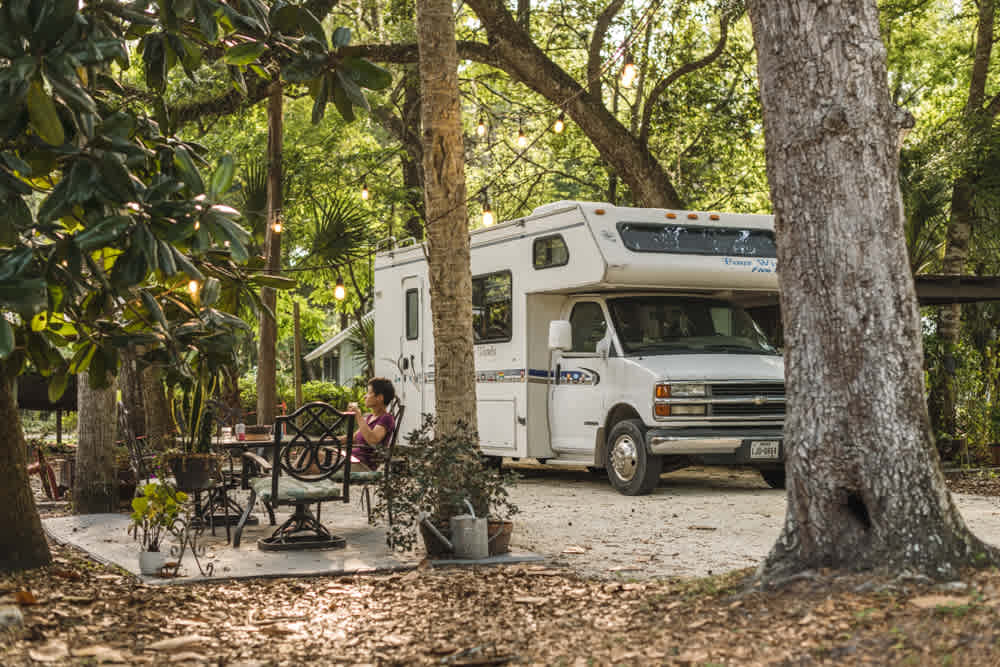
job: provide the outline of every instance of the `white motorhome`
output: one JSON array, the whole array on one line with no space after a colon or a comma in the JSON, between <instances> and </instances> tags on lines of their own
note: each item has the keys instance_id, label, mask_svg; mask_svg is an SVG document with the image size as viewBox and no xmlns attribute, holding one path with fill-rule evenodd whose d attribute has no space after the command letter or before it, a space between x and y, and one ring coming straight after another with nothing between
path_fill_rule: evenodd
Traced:
<instances>
[{"instance_id":1,"label":"white motorhome","mask_svg":"<svg viewBox=\"0 0 1000 667\"><path fill-rule=\"evenodd\" d=\"M772 487L784 484L782 429L785 409L783 358L749 312L764 312L774 329L780 325L772 216L627 208L599 203L563 201L537 208L531 215L470 233L478 420L482 452L489 457L533 458L543 463L606 469L611 483L624 494L642 494L654 488L661 472L691 464L740 464L756 467ZM375 372L392 380L407 411L402 436L419 425L421 413L434 412L434 355L425 251L420 244L386 250L375 257Z\"/></svg>"}]
</instances>

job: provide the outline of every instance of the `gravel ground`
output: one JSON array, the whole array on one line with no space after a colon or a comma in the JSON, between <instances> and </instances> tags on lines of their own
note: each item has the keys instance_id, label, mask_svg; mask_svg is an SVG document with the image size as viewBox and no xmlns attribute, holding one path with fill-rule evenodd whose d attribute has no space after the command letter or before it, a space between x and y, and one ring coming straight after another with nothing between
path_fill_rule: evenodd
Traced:
<instances>
[{"instance_id":1,"label":"gravel ground","mask_svg":"<svg viewBox=\"0 0 1000 667\"><path fill-rule=\"evenodd\" d=\"M657 489L649 496L629 497L617 493L606 479L596 477L584 469L555 469L521 464L515 468L523 477L510 493L522 512L515 517L514 547L541 553L585 576L637 578L668 576L700 576L758 565L778 537L786 510L784 491L769 489L755 470L727 468L690 468L664 475ZM1000 497L955 493L956 503L973 531L989 543L1000 544ZM950 480L953 487L964 490L962 485ZM978 493L989 492L975 487Z\"/></svg>"}]
</instances>

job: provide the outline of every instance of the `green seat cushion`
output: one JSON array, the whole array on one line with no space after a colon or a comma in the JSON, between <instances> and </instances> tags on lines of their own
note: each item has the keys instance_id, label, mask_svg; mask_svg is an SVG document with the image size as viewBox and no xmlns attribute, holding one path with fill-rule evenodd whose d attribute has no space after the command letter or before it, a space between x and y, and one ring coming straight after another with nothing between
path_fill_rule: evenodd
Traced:
<instances>
[{"instance_id":1,"label":"green seat cushion","mask_svg":"<svg viewBox=\"0 0 1000 667\"><path fill-rule=\"evenodd\" d=\"M350 474L350 481L353 483L368 483L375 482L381 479L383 475L383 473L380 469L375 471L352 471ZM334 479L342 481L343 479L343 470L334 473Z\"/></svg>"},{"instance_id":2,"label":"green seat cushion","mask_svg":"<svg viewBox=\"0 0 1000 667\"><path fill-rule=\"evenodd\" d=\"M281 476L279 480L277 498L272 498L272 478L258 478L251 481L251 486L261 500L266 503L281 504L287 504L302 501L318 502L342 498L342 481L326 479L310 482L304 482L288 476Z\"/></svg>"}]
</instances>

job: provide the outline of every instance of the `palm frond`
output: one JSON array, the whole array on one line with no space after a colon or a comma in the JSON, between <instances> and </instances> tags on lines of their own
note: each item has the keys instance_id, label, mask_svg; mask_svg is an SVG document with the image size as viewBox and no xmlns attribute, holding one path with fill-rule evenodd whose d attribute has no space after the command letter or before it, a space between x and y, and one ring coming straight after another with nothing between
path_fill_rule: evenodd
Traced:
<instances>
[{"instance_id":1,"label":"palm frond","mask_svg":"<svg viewBox=\"0 0 1000 667\"><path fill-rule=\"evenodd\" d=\"M353 197L339 196L332 196L322 199L317 199L313 201L315 223L310 254L311 258L332 265L345 264L353 260L366 256L370 233L369 227L371 221L369 213L354 201Z\"/></svg>"},{"instance_id":2,"label":"palm frond","mask_svg":"<svg viewBox=\"0 0 1000 667\"><path fill-rule=\"evenodd\" d=\"M375 326L373 317L361 318L360 323L355 323L351 328L349 339L352 345L352 358L361 365L363 369L362 376L370 379L374 374L373 368L375 336Z\"/></svg>"}]
</instances>

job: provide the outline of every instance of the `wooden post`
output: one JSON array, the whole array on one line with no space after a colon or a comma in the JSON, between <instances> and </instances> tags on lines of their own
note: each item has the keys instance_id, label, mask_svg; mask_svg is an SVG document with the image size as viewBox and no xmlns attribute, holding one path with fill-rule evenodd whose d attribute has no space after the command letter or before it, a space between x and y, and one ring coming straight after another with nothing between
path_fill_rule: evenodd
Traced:
<instances>
[{"instance_id":1,"label":"wooden post","mask_svg":"<svg viewBox=\"0 0 1000 667\"><path fill-rule=\"evenodd\" d=\"M301 336L299 302L297 300L293 302L294 351L294 355L293 377L295 396L295 408L296 410L303 405L302 384L302 341Z\"/></svg>"}]
</instances>

